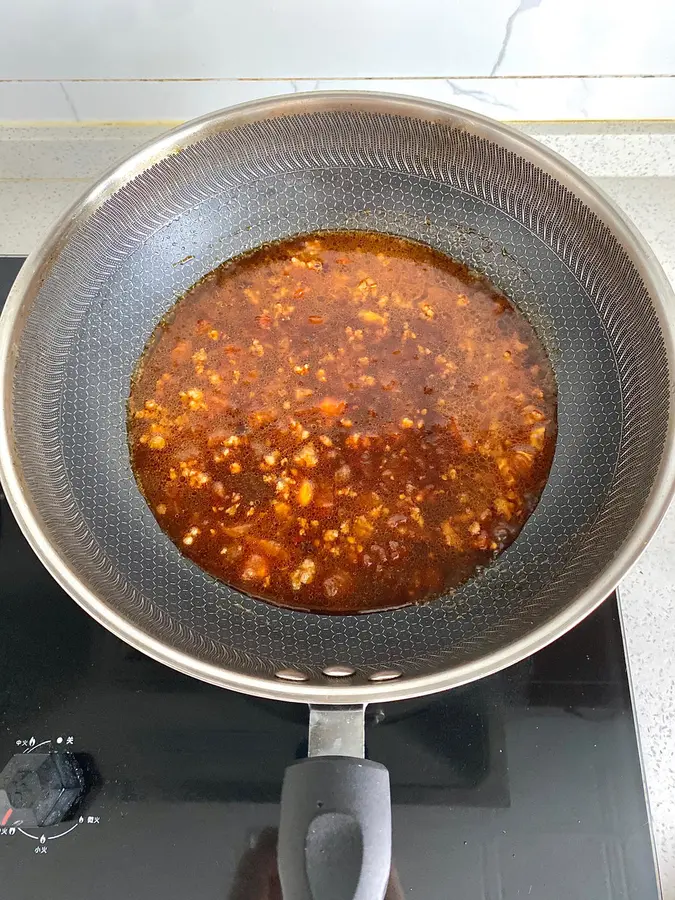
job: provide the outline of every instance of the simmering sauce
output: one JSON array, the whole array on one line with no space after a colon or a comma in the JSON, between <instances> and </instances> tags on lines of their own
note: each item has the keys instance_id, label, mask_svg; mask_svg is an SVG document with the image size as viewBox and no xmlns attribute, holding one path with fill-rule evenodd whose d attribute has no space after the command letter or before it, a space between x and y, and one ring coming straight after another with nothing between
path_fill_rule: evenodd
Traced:
<instances>
[{"instance_id":1,"label":"simmering sauce","mask_svg":"<svg viewBox=\"0 0 675 900\"><path fill-rule=\"evenodd\" d=\"M538 501L551 467L556 435L556 384L546 353L528 321L485 279L427 246L384 235L340 232L309 235L264 247L222 265L184 295L155 330L132 381L128 426L131 460L138 484L160 525L182 553L211 574L244 591L283 606L326 613L357 613L427 600L463 582L513 541Z\"/></svg>"}]
</instances>

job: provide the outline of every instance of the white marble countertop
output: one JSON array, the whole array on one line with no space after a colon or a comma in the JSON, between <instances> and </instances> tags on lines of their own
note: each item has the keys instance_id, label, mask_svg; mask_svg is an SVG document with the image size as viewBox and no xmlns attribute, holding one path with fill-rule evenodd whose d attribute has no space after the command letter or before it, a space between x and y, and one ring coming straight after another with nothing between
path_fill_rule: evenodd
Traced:
<instances>
[{"instance_id":1,"label":"white marble countertop","mask_svg":"<svg viewBox=\"0 0 675 900\"><path fill-rule=\"evenodd\" d=\"M675 609L675 510L673 506L653 541L621 587L621 608L641 750L663 896L667 900L675 897ZM67 126L51 127L0 127L0 255L27 255L55 217L104 168L163 130L166 126L104 127ZM620 123L519 126L568 158L595 179L633 219L655 251L669 277L675 284L675 124Z\"/></svg>"},{"instance_id":2,"label":"white marble countertop","mask_svg":"<svg viewBox=\"0 0 675 900\"><path fill-rule=\"evenodd\" d=\"M635 7L608 0L462 0L341 0L340 5L309 0L251 0L236 4L202 0L188 4L155 0L101 0L67 3L56 0L25 0L4 4L0 44L0 121L153 121L194 117L213 109L268 95L329 88L387 90L453 101L499 118L514 120L650 119L674 117L675 7L671 0L643 0Z\"/></svg>"}]
</instances>

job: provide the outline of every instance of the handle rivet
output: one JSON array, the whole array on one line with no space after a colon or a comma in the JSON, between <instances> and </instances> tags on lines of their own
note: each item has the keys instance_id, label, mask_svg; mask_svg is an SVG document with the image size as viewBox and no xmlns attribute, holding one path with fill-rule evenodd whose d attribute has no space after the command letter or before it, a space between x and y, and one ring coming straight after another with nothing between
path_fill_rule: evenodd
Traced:
<instances>
[{"instance_id":1,"label":"handle rivet","mask_svg":"<svg viewBox=\"0 0 675 900\"><path fill-rule=\"evenodd\" d=\"M402 673L400 670L394 669L383 669L369 675L369 680L375 682L381 682L393 680L401 677Z\"/></svg>"},{"instance_id":2,"label":"handle rivet","mask_svg":"<svg viewBox=\"0 0 675 900\"><path fill-rule=\"evenodd\" d=\"M303 682L308 680L309 676L299 670L292 668L285 668L274 673L276 677L282 680L294 682Z\"/></svg>"},{"instance_id":3,"label":"handle rivet","mask_svg":"<svg viewBox=\"0 0 675 900\"><path fill-rule=\"evenodd\" d=\"M335 665L330 665L323 668L323 674L330 677L342 678L351 676L355 674L355 670L352 666L341 664L333 664Z\"/></svg>"}]
</instances>

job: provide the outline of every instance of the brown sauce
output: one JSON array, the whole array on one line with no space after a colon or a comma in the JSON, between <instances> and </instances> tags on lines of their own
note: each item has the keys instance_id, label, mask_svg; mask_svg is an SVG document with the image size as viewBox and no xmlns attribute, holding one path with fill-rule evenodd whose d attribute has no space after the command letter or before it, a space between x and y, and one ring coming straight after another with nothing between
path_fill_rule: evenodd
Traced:
<instances>
[{"instance_id":1,"label":"brown sauce","mask_svg":"<svg viewBox=\"0 0 675 900\"><path fill-rule=\"evenodd\" d=\"M132 382L128 430L133 469L141 489L163 530L186 556L214 576L246 592L284 606L325 613L364 612L427 600L465 581L512 542L537 503L550 470L556 437L556 387L551 365L531 326L500 292L465 267L430 248L393 237L360 232L315 234L268 246L224 264L184 295L154 332Z\"/></svg>"}]
</instances>

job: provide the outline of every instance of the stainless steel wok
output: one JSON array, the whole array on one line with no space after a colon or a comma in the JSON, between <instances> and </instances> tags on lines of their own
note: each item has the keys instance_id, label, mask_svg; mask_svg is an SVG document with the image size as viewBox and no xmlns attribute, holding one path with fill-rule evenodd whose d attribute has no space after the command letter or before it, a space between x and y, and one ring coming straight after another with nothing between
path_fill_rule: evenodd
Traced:
<instances>
[{"instance_id":1,"label":"stainless steel wok","mask_svg":"<svg viewBox=\"0 0 675 900\"><path fill-rule=\"evenodd\" d=\"M278 859L287 900L377 900L384 895L391 853L388 778L383 766L362 759L364 705L445 690L506 667L558 637L600 603L642 551L666 508L673 486L673 295L655 257L629 222L583 175L547 149L509 128L445 105L388 95L328 93L267 100L208 115L159 138L106 175L63 216L27 262L10 294L0 325L0 470L7 497L33 548L59 583L98 621L135 647L178 670L229 689L310 704L310 759L289 767L283 793ZM551 476L539 505L514 544L488 569L452 595L424 605L352 617L320 616L284 610L239 593L207 575L181 555L156 524L132 477L126 441L125 406L132 369L154 326L176 297L224 259L261 243L306 231L343 228L390 232L427 242L482 272L507 293L532 322L551 355L559 386L559 434Z\"/></svg>"}]
</instances>

